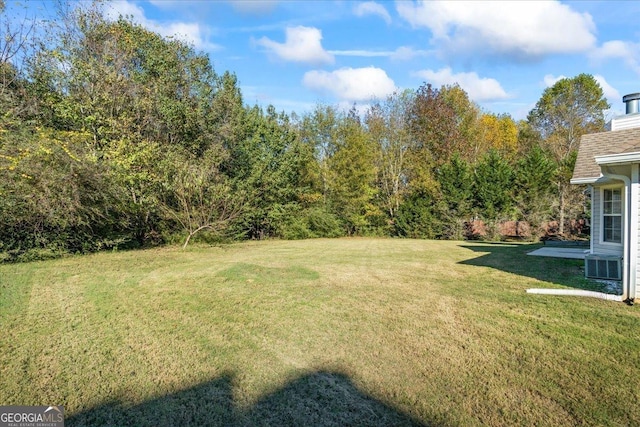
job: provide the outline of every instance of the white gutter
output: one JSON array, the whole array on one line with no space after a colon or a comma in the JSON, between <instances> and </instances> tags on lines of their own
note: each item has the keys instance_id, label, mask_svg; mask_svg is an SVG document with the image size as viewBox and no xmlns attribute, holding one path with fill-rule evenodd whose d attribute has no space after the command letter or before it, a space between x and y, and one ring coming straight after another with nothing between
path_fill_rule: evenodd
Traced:
<instances>
[{"instance_id":1,"label":"white gutter","mask_svg":"<svg viewBox=\"0 0 640 427\"><path fill-rule=\"evenodd\" d=\"M631 240L631 193L631 181L628 176L611 173L606 165L600 163L601 157L610 157L608 156L596 157L596 162L601 165L603 176L617 180L623 181L625 186L624 199L625 212L624 219L623 252L623 269L622 286L623 290L622 301L632 304L635 297L635 283L633 283L633 293L631 293L631 288L632 284L630 279L631 265L630 238Z\"/></svg>"},{"instance_id":2,"label":"white gutter","mask_svg":"<svg viewBox=\"0 0 640 427\"><path fill-rule=\"evenodd\" d=\"M632 152L630 153L614 154L598 156L595 156L595 160L598 165L606 165L623 164L636 163L640 162L640 152Z\"/></svg>"},{"instance_id":3,"label":"white gutter","mask_svg":"<svg viewBox=\"0 0 640 427\"><path fill-rule=\"evenodd\" d=\"M575 185L586 184L593 184L597 182L601 177L601 176L596 178L595 177L589 178L582 178L572 179L571 178L570 183Z\"/></svg>"},{"instance_id":4,"label":"white gutter","mask_svg":"<svg viewBox=\"0 0 640 427\"><path fill-rule=\"evenodd\" d=\"M629 274L628 294L631 301L636 297L637 291L636 287L637 281L638 249L638 241L639 239L638 232L640 201L640 164L634 162L631 166L630 204L630 222L629 226L630 232L630 242L629 253L630 257L629 264L630 269Z\"/></svg>"}]
</instances>

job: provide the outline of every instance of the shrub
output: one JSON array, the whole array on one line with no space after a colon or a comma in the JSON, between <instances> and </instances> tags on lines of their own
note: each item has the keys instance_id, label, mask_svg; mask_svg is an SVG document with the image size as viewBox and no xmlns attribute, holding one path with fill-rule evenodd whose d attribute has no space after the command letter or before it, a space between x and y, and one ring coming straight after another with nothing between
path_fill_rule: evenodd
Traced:
<instances>
[{"instance_id":1,"label":"shrub","mask_svg":"<svg viewBox=\"0 0 640 427\"><path fill-rule=\"evenodd\" d=\"M402 237L431 239L439 237L442 233L442 226L441 222L434 211L434 202L432 197L425 192L420 191L412 194L401 204L396 217L396 226L397 234Z\"/></svg>"}]
</instances>

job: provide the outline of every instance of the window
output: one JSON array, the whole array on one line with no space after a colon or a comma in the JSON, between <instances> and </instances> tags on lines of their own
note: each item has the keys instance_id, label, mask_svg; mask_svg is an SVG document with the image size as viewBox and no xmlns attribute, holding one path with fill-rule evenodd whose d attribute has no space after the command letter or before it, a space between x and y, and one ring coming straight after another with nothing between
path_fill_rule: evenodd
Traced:
<instances>
[{"instance_id":1,"label":"window","mask_svg":"<svg viewBox=\"0 0 640 427\"><path fill-rule=\"evenodd\" d=\"M618 188L619 189L603 189L603 242L622 244L622 189Z\"/></svg>"}]
</instances>

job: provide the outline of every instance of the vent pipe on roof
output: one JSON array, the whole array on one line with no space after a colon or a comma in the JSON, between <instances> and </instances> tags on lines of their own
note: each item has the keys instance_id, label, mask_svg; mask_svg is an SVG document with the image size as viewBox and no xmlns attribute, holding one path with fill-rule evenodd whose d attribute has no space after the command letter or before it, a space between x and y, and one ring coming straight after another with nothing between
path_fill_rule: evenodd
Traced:
<instances>
[{"instance_id":1,"label":"vent pipe on roof","mask_svg":"<svg viewBox=\"0 0 640 427\"><path fill-rule=\"evenodd\" d=\"M640 112L640 93L634 93L632 94L628 94L623 97L623 101L626 106L626 114L634 114Z\"/></svg>"}]
</instances>

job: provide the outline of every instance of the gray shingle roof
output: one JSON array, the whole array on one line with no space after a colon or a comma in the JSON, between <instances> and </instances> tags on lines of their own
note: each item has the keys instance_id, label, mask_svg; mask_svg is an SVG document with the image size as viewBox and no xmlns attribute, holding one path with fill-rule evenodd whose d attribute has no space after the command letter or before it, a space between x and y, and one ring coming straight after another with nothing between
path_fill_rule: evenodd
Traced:
<instances>
[{"instance_id":1,"label":"gray shingle roof","mask_svg":"<svg viewBox=\"0 0 640 427\"><path fill-rule=\"evenodd\" d=\"M574 180L591 179L597 179L600 175L600 167L596 164L595 157L605 155L631 153L640 151L640 128L632 128L623 130L603 132L585 135L582 136L572 179Z\"/></svg>"}]
</instances>

